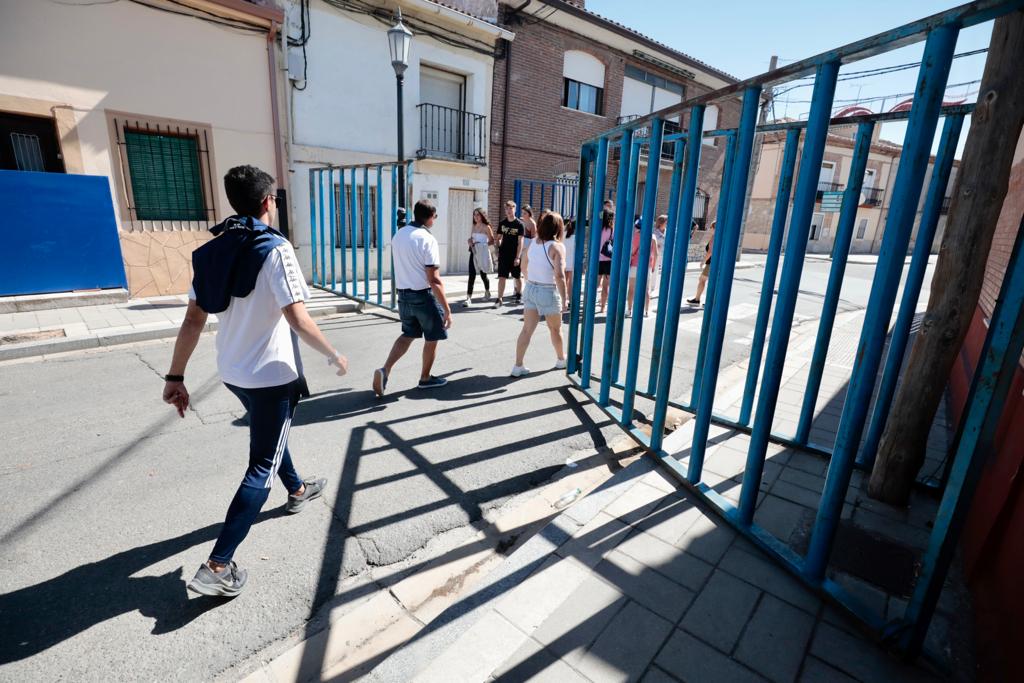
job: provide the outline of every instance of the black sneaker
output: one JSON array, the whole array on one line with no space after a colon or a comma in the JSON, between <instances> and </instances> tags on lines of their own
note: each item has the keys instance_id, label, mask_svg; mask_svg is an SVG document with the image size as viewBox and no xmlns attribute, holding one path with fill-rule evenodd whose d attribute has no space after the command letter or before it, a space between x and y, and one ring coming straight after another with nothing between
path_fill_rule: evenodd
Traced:
<instances>
[{"instance_id":1,"label":"black sneaker","mask_svg":"<svg viewBox=\"0 0 1024 683\"><path fill-rule=\"evenodd\" d=\"M700 305L700 300L696 298L692 298L694 299L688 299L687 298L686 303L693 305Z\"/></svg>"},{"instance_id":2,"label":"black sneaker","mask_svg":"<svg viewBox=\"0 0 1024 683\"><path fill-rule=\"evenodd\" d=\"M449 381L445 378L432 375L426 379L419 381L417 389L427 389L438 388L446 385Z\"/></svg>"},{"instance_id":3,"label":"black sneaker","mask_svg":"<svg viewBox=\"0 0 1024 683\"><path fill-rule=\"evenodd\" d=\"M306 504L308 502L320 497L326 485L327 480L323 478L304 480L305 490L302 495L298 496L289 494L286 506L286 513L293 514L300 512Z\"/></svg>"},{"instance_id":4,"label":"black sneaker","mask_svg":"<svg viewBox=\"0 0 1024 683\"><path fill-rule=\"evenodd\" d=\"M200 567L195 576L187 585L188 589L201 595L219 597L235 597L240 593L247 581L247 571L238 567L236 562L232 561L219 572L215 572L205 563Z\"/></svg>"}]
</instances>

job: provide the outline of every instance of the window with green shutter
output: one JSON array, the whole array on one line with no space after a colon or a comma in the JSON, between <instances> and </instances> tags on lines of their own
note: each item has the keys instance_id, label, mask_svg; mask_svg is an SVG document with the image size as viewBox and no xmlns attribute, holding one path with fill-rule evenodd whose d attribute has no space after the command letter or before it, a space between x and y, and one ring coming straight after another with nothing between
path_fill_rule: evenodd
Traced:
<instances>
[{"instance_id":1,"label":"window with green shutter","mask_svg":"<svg viewBox=\"0 0 1024 683\"><path fill-rule=\"evenodd\" d=\"M137 130L124 130L124 141L135 217L140 220L201 221L207 218L207 203L204 196L199 141L196 136Z\"/></svg>"}]
</instances>

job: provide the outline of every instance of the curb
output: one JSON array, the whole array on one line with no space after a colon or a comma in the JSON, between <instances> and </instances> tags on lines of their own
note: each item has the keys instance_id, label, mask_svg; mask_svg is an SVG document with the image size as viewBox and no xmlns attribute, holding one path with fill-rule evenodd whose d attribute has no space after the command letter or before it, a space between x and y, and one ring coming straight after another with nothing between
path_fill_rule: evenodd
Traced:
<instances>
[{"instance_id":1,"label":"curb","mask_svg":"<svg viewBox=\"0 0 1024 683\"><path fill-rule=\"evenodd\" d=\"M128 291L122 288L69 292L61 292L48 294L21 295L0 297L0 313L29 312L33 311L123 303L129 300Z\"/></svg>"},{"instance_id":2,"label":"curb","mask_svg":"<svg viewBox=\"0 0 1024 683\"><path fill-rule=\"evenodd\" d=\"M153 340L177 337L179 325L170 324L158 326L125 331L100 330L88 335L0 346L0 362L46 355L120 345ZM317 318L346 313L352 313L360 311L360 302L347 301L343 303L331 304L309 309L310 317ZM210 320L204 328L204 333L215 331L218 323Z\"/></svg>"}]
</instances>

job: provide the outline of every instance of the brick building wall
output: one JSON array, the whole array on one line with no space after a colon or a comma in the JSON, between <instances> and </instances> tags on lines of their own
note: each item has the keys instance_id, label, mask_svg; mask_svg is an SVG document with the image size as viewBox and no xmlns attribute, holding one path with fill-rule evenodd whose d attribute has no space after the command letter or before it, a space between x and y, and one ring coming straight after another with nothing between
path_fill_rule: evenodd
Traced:
<instances>
[{"instance_id":1,"label":"brick building wall","mask_svg":"<svg viewBox=\"0 0 1024 683\"><path fill-rule=\"evenodd\" d=\"M552 180L559 174L578 172L580 147L584 141L614 127L621 108L624 73L627 63L685 85L687 98L707 92L708 88L612 48L594 42L586 37L543 21L527 24L514 20L504 25L516 33L516 37L495 59L491 118L490 157L492 165L488 208L492 217L502 216L501 203L513 197L514 180L519 179ZM603 115L594 115L562 107L564 52L577 49L589 53L601 61L605 68ZM724 148L720 140L716 146L703 146L699 187L710 195L709 216L715 211L721 178ZM720 108L718 128L736 127L739 117L740 100L737 96L716 103ZM663 168L660 175L657 213L664 213L667 209L671 169ZM607 189L613 190L618 164L614 161L609 163ZM508 130L504 130L506 104ZM641 165L640 182L646 165Z\"/></svg>"}]
</instances>

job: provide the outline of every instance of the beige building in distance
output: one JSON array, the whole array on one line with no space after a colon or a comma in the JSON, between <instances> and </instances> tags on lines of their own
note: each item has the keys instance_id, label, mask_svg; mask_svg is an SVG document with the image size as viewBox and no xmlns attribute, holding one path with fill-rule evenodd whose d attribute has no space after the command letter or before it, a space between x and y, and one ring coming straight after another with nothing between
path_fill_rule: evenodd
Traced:
<instances>
[{"instance_id":1,"label":"beige building in distance","mask_svg":"<svg viewBox=\"0 0 1024 683\"><path fill-rule=\"evenodd\" d=\"M902 147L895 143L880 139L881 126L876 126L867 163L850 249L853 254L877 254L881 243ZM838 210L828 211L827 201L823 211L822 199L826 193L844 191L849 181L849 172L853 157L856 125L832 127L829 132L819 176L815 205L807 249L808 253L832 253L839 216ZM771 132L764 135L760 160L754 179L744 231L742 247L745 252L763 252L767 250L777 194L785 143L785 132ZM946 196L931 253L937 253L942 236L949 202ZM919 221L935 157L930 162L917 212ZM803 145L802 137L797 157L793 189L790 196L790 216ZM959 162L955 160L947 192L952 186ZM916 240L917 228L916 224L912 238Z\"/></svg>"}]
</instances>

